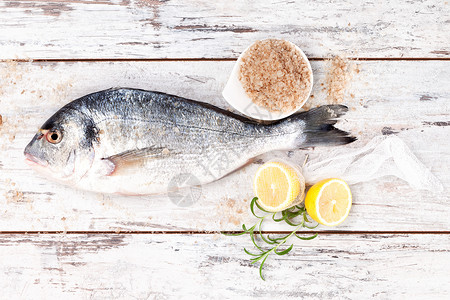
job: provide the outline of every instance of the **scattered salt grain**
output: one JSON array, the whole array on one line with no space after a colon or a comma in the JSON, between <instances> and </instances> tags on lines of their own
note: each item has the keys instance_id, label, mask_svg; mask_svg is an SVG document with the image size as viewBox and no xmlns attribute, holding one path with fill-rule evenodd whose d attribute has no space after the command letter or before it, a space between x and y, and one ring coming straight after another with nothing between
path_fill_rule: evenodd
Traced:
<instances>
[{"instance_id":1,"label":"scattered salt grain","mask_svg":"<svg viewBox=\"0 0 450 300\"><path fill-rule=\"evenodd\" d=\"M344 102L345 94L353 77L355 72L359 74L359 70L355 63L350 62L347 58L340 56L336 56L328 61L327 66L326 78L327 104L339 104ZM354 98L353 93L350 97Z\"/></svg>"},{"instance_id":2,"label":"scattered salt grain","mask_svg":"<svg viewBox=\"0 0 450 300\"><path fill-rule=\"evenodd\" d=\"M242 223L247 211L248 204L247 200L236 200L228 198L223 198L217 206L215 210L217 214L213 216L214 220L217 220L220 227L221 228L228 226L231 224L238 226Z\"/></svg>"}]
</instances>

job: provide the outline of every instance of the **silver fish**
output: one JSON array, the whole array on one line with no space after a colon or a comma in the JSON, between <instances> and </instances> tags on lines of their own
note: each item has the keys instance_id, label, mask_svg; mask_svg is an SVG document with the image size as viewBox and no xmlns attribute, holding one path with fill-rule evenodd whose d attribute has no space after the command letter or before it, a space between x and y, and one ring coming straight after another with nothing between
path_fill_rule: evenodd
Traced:
<instances>
[{"instance_id":1,"label":"silver fish","mask_svg":"<svg viewBox=\"0 0 450 300\"><path fill-rule=\"evenodd\" d=\"M105 193L116 193L130 195L143 195L167 192L169 183L178 174L190 174L196 177L200 184L209 183L222 177L244 165L254 157L273 150L288 150L323 145L338 145L353 142L355 138L333 126L339 117L347 111L347 107L340 105L330 105L316 108L268 125L264 125L210 105L163 93L133 89L120 88L96 92L78 99L64 106L45 122L25 149L26 161L36 170L58 181L81 189Z\"/></svg>"}]
</instances>

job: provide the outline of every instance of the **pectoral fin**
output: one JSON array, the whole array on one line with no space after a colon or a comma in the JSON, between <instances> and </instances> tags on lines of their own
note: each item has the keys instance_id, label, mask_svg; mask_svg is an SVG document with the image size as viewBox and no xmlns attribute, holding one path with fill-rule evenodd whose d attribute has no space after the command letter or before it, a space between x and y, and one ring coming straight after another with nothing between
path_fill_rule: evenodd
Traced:
<instances>
[{"instance_id":1,"label":"pectoral fin","mask_svg":"<svg viewBox=\"0 0 450 300\"><path fill-rule=\"evenodd\" d=\"M126 151L106 158L102 158L102 162L103 161L110 166L110 171L108 176L114 176L119 175L132 174L136 170L144 167L146 162L155 159L159 159L173 155L173 152L167 148L161 147L148 147L150 148L145 148Z\"/></svg>"}]
</instances>

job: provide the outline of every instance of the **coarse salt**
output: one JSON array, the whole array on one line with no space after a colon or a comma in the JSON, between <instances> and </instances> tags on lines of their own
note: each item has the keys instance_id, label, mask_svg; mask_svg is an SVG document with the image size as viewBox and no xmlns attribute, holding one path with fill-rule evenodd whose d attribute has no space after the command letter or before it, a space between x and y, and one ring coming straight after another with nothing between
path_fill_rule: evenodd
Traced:
<instances>
[{"instance_id":1,"label":"coarse salt","mask_svg":"<svg viewBox=\"0 0 450 300\"><path fill-rule=\"evenodd\" d=\"M256 42L247 49L242 58L239 70L239 79L246 93L254 103L271 111L276 111L287 112L298 109L309 95L312 83L311 69L308 63L295 45L285 40L271 39L267 39Z\"/></svg>"}]
</instances>

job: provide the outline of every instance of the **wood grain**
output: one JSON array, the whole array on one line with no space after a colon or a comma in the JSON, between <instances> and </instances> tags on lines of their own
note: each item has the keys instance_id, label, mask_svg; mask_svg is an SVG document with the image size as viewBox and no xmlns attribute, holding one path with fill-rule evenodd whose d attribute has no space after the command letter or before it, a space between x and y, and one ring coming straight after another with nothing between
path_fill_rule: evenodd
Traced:
<instances>
[{"instance_id":1,"label":"wood grain","mask_svg":"<svg viewBox=\"0 0 450 300\"><path fill-rule=\"evenodd\" d=\"M250 44L256 40L270 37L287 39L297 44L311 57L326 57L337 54L344 54L355 57L381 57L448 58L450 54L449 40L450 24L450 11L448 2L435 0L411 1L403 3L393 0L380 3L351 0L332 2L326 0L312 1L213 1L199 0L195 1L133 0L111 0L97 1L81 0L25 1L0 1L0 59L29 58L37 59L124 58L235 58Z\"/></svg>"},{"instance_id":2,"label":"wood grain","mask_svg":"<svg viewBox=\"0 0 450 300\"><path fill-rule=\"evenodd\" d=\"M294 240L294 250L286 256L270 257L266 262L264 273L266 281L259 279L258 266L250 263L242 247L252 248L248 237L227 237L212 235L91 235L0 235L0 286L3 295L24 299L36 298L83 299L170 299L174 298L193 299L229 299L274 298L293 299L306 298L311 299L400 298L429 299L444 299L450 296L448 277L450 265L450 235L323 235L312 241Z\"/></svg>"},{"instance_id":3,"label":"wood grain","mask_svg":"<svg viewBox=\"0 0 450 300\"><path fill-rule=\"evenodd\" d=\"M0 60L19 59L23 62L0 62L0 287L2 298L15 299L255 299L368 299L450 299L450 222L449 218L450 156L450 91L448 83L450 76L450 7L448 1L435 0L363 2L355 0L280 1L80 0L0 1ZM361 58L345 98L350 111L339 126L357 135L358 142L348 146L349 150L363 145L376 135L396 135L402 138L420 160L435 174L445 187L443 192L412 191L403 181L390 177L352 186L354 204L346 222L333 230L318 226L319 237L311 241L293 240L294 250L287 256L269 258L264 272L267 282L259 280L257 265L251 265L242 248L253 249L248 237L227 237L213 232L224 230L238 230L243 222L253 224L248 208L253 174L262 162L275 157L302 163L306 153L312 158L328 152L326 148L268 154L260 157L252 164L220 181L204 186L199 197L189 198L190 190L182 191L183 202L165 195L148 197L124 197L82 192L50 182L34 173L23 162L23 149L40 125L61 106L73 99L95 91L118 86L157 90L207 102L229 110L221 92L237 56L253 41L269 37L287 39L299 45L313 61L315 86L309 103L311 107L326 103L326 58L334 55ZM267 224L263 230L284 231L292 228ZM34 231L80 232L67 234L25 234Z\"/></svg>"},{"instance_id":4,"label":"wood grain","mask_svg":"<svg viewBox=\"0 0 450 300\"><path fill-rule=\"evenodd\" d=\"M251 184L252 176L262 161L275 157L288 158L302 163L305 152L312 157L328 151L324 148L305 151L282 152L263 156L254 163L222 180L203 187L202 196L193 205L186 207L174 204L167 196L137 197L110 196L73 190L39 177L23 161L23 149L40 125L56 110L69 101L89 93L114 86L125 86L167 92L229 108L221 96L221 91L233 66L233 62L210 62L206 61L176 62L139 62L1 63L0 112L2 116L0 151L0 231L125 231L129 230L198 231L237 230L242 222L249 224L255 221L248 214L248 200L252 198ZM450 92L444 79L450 76L450 62L444 61L358 61L360 71L353 79L346 99L351 110L339 127L352 131L360 139L348 148L361 147L374 136L385 134L396 134L406 142L417 156L442 182L448 191L450 184L449 128L450 108ZM447 192L435 193L412 190L402 181L389 177L372 182L353 186L354 205L347 221L336 230L387 231L444 231L450 228L448 203L450 199ZM327 69L325 62L313 62L315 81L311 106L325 103L326 83L323 76ZM266 230L285 230L288 228L269 225Z\"/></svg>"}]
</instances>

